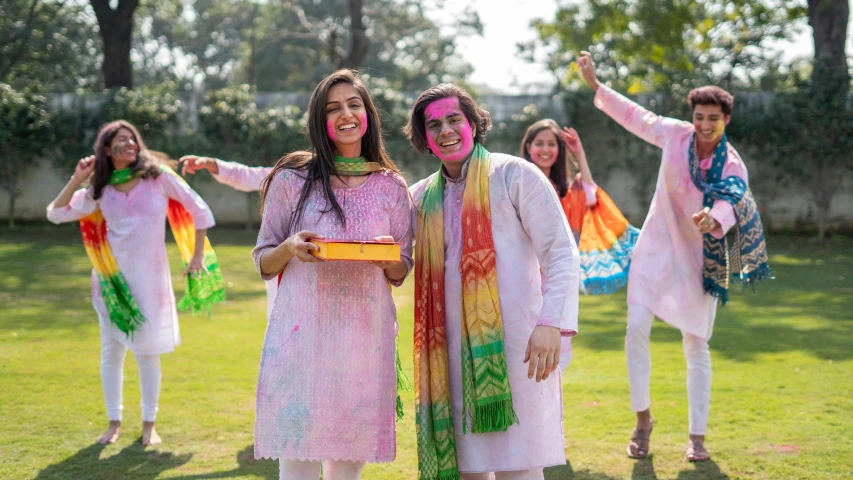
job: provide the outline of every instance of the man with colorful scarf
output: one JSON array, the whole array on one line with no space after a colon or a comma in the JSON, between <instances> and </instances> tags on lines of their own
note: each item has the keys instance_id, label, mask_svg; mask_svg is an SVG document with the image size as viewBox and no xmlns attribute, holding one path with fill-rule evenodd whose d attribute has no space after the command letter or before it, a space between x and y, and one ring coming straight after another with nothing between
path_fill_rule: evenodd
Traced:
<instances>
[{"instance_id":1,"label":"man with colorful scarf","mask_svg":"<svg viewBox=\"0 0 853 480\"><path fill-rule=\"evenodd\" d=\"M419 475L420 480L544 479L543 467L564 464L561 379L558 367L561 337L577 334L579 263L578 251L553 188L537 166L520 158L487 152L482 143L491 124L489 113L478 107L469 94L455 85L443 84L426 90L416 101L406 132L414 148L423 153L430 152L442 161L438 172L410 187L416 205L415 290L415 377Z\"/></svg>"},{"instance_id":2,"label":"man with colorful scarf","mask_svg":"<svg viewBox=\"0 0 853 480\"><path fill-rule=\"evenodd\" d=\"M658 116L598 82L590 54L584 51L578 61L584 79L596 92L595 105L632 133L664 150L654 197L634 251L628 283L628 323L625 343L632 409L637 413L637 423L627 448L627 455L633 458L645 458L649 453L649 438L654 423L650 411L650 361L649 340L653 318L657 317L681 330L688 371L687 377L690 435L686 456L688 461L706 461L710 458L704 444L710 402L711 362L708 342L712 334L718 298L727 303L730 279L747 286L770 276L762 227L748 183L747 168L725 135L725 127L729 122L734 98L727 92L713 85L692 90L687 98L693 115L692 123ZM729 254L725 233L737 225L735 238Z\"/></svg>"}]
</instances>

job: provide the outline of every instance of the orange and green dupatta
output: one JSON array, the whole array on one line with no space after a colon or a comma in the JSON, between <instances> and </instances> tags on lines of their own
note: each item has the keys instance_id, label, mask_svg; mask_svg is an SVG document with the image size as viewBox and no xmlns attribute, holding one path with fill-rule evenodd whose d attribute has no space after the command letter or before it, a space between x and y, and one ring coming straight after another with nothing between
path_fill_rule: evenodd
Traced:
<instances>
[{"instance_id":1,"label":"orange and green dupatta","mask_svg":"<svg viewBox=\"0 0 853 480\"><path fill-rule=\"evenodd\" d=\"M460 268L462 280L462 322L463 432L483 433L505 431L518 420L513 408L504 351L502 320L498 292L495 249L492 234L489 198L489 152L476 143L469 162L462 208L462 235L463 247ZM439 171L426 186L418 216L415 263L416 293L414 342L416 414L419 473L419 480L454 480L459 478L449 384L448 355L446 337L444 282L444 243L443 202L444 178Z\"/></svg>"},{"instance_id":2,"label":"orange and green dupatta","mask_svg":"<svg viewBox=\"0 0 853 480\"><path fill-rule=\"evenodd\" d=\"M96 272L100 284L102 296L112 323L130 338L141 327L145 319L131 293L124 277L119 269L107 239L107 224L99 209L91 214L80 219L80 226L85 249ZM208 309L214 304L225 300L224 283L216 255L206 237L203 262L208 271L199 278L187 275L187 287L184 297L177 303L180 310L190 310L194 313ZM168 219L185 267L192 258L195 241L195 230L192 215L177 201L169 199L167 213ZM136 177L127 169L113 172L109 184L122 184ZM162 174L170 174L183 181L181 177L168 167L161 165Z\"/></svg>"}]
</instances>

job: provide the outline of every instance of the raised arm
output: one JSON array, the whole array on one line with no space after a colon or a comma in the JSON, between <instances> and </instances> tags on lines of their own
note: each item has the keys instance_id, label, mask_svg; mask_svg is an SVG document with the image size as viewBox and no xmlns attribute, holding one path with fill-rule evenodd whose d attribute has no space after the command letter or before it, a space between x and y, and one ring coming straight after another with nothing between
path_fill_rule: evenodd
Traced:
<instances>
[{"instance_id":1,"label":"raised arm","mask_svg":"<svg viewBox=\"0 0 853 480\"><path fill-rule=\"evenodd\" d=\"M79 161L71 178L59 194L47 207L47 219L56 224L75 221L94 212L97 208L97 203L92 196L89 190L80 188L94 170L95 164L95 156L90 156Z\"/></svg>"},{"instance_id":2,"label":"raised arm","mask_svg":"<svg viewBox=\"0 0 853 480\"><path fill-rule=\"evenodd\" d=\"M594 181L590 170L584 148L578 135L575 129L564 127L561 135L569 151L574 155L578 162L580 178L580 182L585 194L587 206L591 207L597 205L597 186Z\"/></svg>"},{"instance_id":3,"label":"raised arm","mask_svg":"<svg viewBox=\"0 0 853 480\"><path fill-rule=\"evenodd\" d=\"M182 171L184 175L191 174L203 169L209 171L218 182L244 192L256 191L260 189L260 185L264 178L272 171L272 167L251 167L235 162L225 161L209 157L201 157L193 155L188 155L180 158L183 167Z\"/></svg>"},{"instance_id":4,"label":"raised arm","mask_svg":"<svg viewBox=\"0 0 853 480\"><path fill-rule=\"evenodd\" d=\"M595 73L595 65L589 52L583 52L577 61L584 79L596 92L594 103L601 110L629 131L645 141L663 149L666 136L692 129L692 125L690 123L667 117L659 116L647 110L641 106L599 82Z\"/></svg>"}]
</instances>

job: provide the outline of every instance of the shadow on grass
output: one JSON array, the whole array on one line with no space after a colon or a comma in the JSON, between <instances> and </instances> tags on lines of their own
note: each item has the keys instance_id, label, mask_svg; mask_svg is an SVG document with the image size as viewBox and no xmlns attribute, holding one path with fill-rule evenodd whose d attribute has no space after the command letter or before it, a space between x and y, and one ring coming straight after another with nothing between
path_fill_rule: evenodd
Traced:
<instances>
[{"instance_id":1,"label":"shadow on grass","mask_svg":"<svg viewBox=\"0 0 853 480\"><path fill-rule=\"evenodd\" d=\"M654 467L654 457L653 453L649 453L645 459L635 460L632 470L631 479L634 480L658 480Z\"/></svg>"},{"instance_id":2,"label":"shadow on grass","mask_svg":"<svg viewBox=\"0 0 853 480\"><path fill-rule=\"evenodd\" d=\"M84 448L73 455L40 471L34 480L57 480L80 479L133 478L137 480L155 480L162 472L183 466L191 460L193 454L178 455L168 452L159 452L155 450L147 450L141 445L141 438L132 444L124 448L117 454L101 460L100 456L106 445L94 444Z\"/></svg>"},{"instance_id":3,"label":"shadow on grass","mask_svg":"<svg viewBox=\"0 0 853 480\"><path fill-rule=\"evenodd\" d=\"M689 469L681 470L675 480L727 480L731 477L721 471L719 467L713 460L708 460L710 461L693 463L693 469Z\"/></svg>"},{"instance_id":4,"label":"shadow on grass","mask_svg":"<svg viewBox=\"0 0 853 480\"><path fill-rule=\"evenodd\" d=\"M572 466L570 460L566 459L566 465L557 466L545 468L544 473L545 480L565 480L569 479L576 480L615 480L618 478L604 474L587 470L575 471Z\"/></svg>"},{"instance_id":5,"label":"shadow on grass","mask_svg":"<svg viewBox=\"0 0 853 480\"><path fill-rule=\"evenodd\" d=\"M279 480L278 460L254 460L254 446L250 445L237 453L238 467L231 470L206 474L199 474L176 477L172 480L190 480L219 479L241 477L251 475L268 480Z\"/></svg>"}]
</instances>

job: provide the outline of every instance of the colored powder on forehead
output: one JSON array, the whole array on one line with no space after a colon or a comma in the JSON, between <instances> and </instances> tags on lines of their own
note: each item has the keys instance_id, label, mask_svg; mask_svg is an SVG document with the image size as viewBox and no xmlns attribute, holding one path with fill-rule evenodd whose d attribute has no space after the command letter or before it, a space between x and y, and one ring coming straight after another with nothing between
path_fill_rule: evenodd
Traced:
<instances>
[{"instance_id":1,"label":"colored powder on forehead","mask_svg":"<svg viewBox=\"0 0 853 480\"><path fill-rule=\"evenodd\" d=\"M439 129L427 130L426 134L428 147L442 162L456 162L465 160L472 150L474 145L472 128L460 107L458 98L454 97L437 100L429 104L424 110L426 122L437 120L443 124ZM460 139L460 147L451 153L444 153L439 145L439 139L453 139L454 137ZM442 135L447 126L447 117L456 114L462 115L462 121L449 127L454 133Z\"/></svg>"},{"instance_id":2,"label":"colored powder on forehead","mask_svg":"<svg viewBox=\"0 0 853 480\"><path fill-rule=\"evenodd\" d=\"M447 116L453 113L464 115L459 104L459 99L455 97L450 98L443 98L430 103L425 109L425 120L429 121Z\"/></svg>"}]
</instances>

